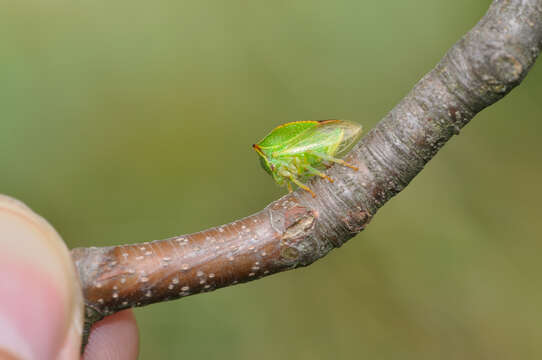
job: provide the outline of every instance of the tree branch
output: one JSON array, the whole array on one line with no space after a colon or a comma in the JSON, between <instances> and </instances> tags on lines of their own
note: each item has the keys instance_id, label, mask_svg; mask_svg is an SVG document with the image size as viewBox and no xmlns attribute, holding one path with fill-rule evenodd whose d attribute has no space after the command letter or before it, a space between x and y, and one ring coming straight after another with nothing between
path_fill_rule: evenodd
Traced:
<instances>
[{"instance_id":1,"label":"tree branch","mask_svg":"<svg viewBox=\"0 0 542 360\"><path fill-rule=\"evenodd\" d=\"M314 199L306 191L297 191L283 197L252 216L201 232L147 243L98 248L78 248L71 251L79 273L86 305L86 336L92 323L119 310L187 296L256 279L279 272L308 265L344 243L363 229L381 206L404 188L445 143L483 109L500 99L520 83L534 63L542 47L542 0L495 0L481 21L451 48L436 67L421 79L404 99L360 141L345 160L359 167L359 172L340 166L333 167L327 173L336 180L333 184L315 177L310 186L317 195Z\"/></svg>"}]
</instances>

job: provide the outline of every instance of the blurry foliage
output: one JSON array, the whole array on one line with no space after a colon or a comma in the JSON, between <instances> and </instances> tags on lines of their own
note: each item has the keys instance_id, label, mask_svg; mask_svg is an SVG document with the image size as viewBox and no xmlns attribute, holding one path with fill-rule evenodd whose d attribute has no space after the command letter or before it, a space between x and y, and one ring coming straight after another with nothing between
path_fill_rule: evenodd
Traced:
<instances>
[{"instance_id":1,"label":"blurry foliage","mask_svg":"<svg viewBox=\"0 0 542 360\"><path fill-rule=\"evenodd\" d=\"M71 248L145 241L196 231L249 215L283 193L260 167L250 145L280 123L293 120L339 118L357 120L370 130L484 13L490 1L284 1L40 1L9 2L0 12L0 191L22 199L52 222ZM212 293L136 310L142 334L142 359L194 358L201 359L525 359L542 358L542 284L540 280L542 177L541 151L542 67L537 63L521 87L481 114L447 145L407 189L383 208L366 231L311 267Z\"/></svg>"}]
</instances>

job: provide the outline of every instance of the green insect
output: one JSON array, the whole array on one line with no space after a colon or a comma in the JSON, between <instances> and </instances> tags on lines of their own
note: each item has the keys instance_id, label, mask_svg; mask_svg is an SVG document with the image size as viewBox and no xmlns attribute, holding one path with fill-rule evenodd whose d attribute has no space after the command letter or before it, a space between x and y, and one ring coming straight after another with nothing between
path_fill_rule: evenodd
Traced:
<instances>
[{"instance_id":1,"label":"green insect","mask_svg":"<svg viewBox=\"0 0 542 360\"><path fill-rule=\"evenodd\" d=\"M324 120L320 121L299 121L287 123L277 127L262 140L252 146L260 156L260 162L264 170L272 176L279 186L286 185L291 193L293 183L315 196L314 192L302 182L313 176L319 176L333 182L333 180L321 171L331 166L332 163L337 163L351 168L357 171L357 168L341 159L361 137L362 127L357 123L345 120Z\"/></svg>"}]
</instances>

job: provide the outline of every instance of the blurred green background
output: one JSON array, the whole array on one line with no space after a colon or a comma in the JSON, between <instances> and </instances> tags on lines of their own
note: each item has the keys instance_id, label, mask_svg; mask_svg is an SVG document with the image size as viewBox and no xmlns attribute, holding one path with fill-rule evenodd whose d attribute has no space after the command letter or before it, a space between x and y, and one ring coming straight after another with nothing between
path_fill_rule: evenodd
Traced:
<instances>
[{"instance_id":1,"label":"blurred green background","mask_svg":"<svg viewBox=\"0 0 542 360\"><path fill-rule=\"evenodd\" d=\"M460 0L451 2L429 0L361 1L88 1L35 1L4 2L0 17L0 192L19 198L50 220L71 247L108 245L146 241L202 230L255 212L284 193L260 167L250 145L280 123L297 120L337 118L352 119L371 129L484 13L491 1ZM142 337L140 359L542 359L541 164L542 65L537 63L520 88L481 114L447 145L406 190L382 208L366 231L312 266L243 285L136 310Z\"/></svg>"}]
</instances>

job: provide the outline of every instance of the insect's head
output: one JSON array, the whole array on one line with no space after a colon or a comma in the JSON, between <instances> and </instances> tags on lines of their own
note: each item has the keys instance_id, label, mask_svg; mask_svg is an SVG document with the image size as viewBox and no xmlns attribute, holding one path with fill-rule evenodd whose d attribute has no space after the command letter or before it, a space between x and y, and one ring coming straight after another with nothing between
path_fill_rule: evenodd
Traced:
<instances>
[{"instance_id":1,"label":"insect's head","mask_svg":"<svg viewBox=\"0 0 542 360\"><path fill-rule=\"evenodd\" d=\"M262 150L262 148L257 144L253 144L252 146L255 151L260 155L260 163L263 169L269 174L273 176L274 165L270 163L269 162L267 157Z\"/></svg>"}]
</instances>

